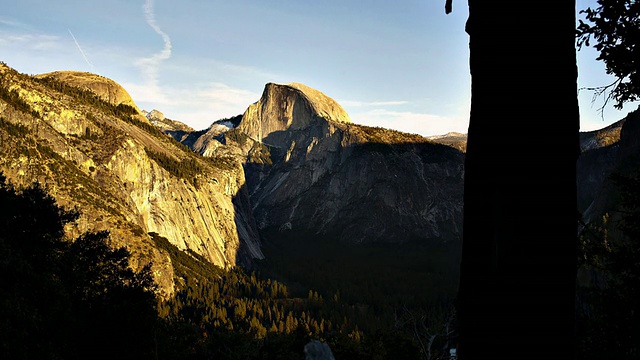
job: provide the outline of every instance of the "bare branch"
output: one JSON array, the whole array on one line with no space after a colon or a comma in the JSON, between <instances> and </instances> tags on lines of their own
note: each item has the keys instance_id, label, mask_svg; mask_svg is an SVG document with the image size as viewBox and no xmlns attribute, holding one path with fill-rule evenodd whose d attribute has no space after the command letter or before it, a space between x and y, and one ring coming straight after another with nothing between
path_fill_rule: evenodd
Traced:
<instances>
[{"instance_id":1,"label":"bare branch","mask_svg":"<svg viewBox=\"0 0 640 360\"><path fill-rule=\"evenodd\" d=\"M613 97L613 92L621 83L623 79L619 78L610 84L602 86L592 87L583 87L578 89L578 91L586 90L587 91L591 91L594 93L591 102L592 106L596 103L597 99L604 95L604 101L601 107L596 110L599 112L602 119L604 122L604 110L609 102Z\"/></svg>"}]
</instances>

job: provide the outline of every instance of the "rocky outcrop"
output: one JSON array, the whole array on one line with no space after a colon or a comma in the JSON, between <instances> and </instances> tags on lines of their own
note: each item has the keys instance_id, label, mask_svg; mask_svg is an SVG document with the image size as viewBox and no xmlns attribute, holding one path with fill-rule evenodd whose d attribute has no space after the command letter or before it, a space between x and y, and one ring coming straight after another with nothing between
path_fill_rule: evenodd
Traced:
<instances>
[{"instance_id":1,"label":"rocky outcrop","mask_svg":"<svg viewBox=\"0 0 640 360\"><path fill-rule=\"evenodd\" d=\"M50 77L70 85L91 91L105 101L116 106L122 104L127 105L139 110L137 106L127 91L120 85L116 82L108 78L95 74L87 72L71 71L57 71L38 75L35 77L43 78Z\"/></svg>"},{"instance_id":2,"label":"rocky outcrop","mask_svg":"<svg viewBox=\"0 0 640 360\"><path fill-rule=\"evenodd\" d=\"M158 110L156 109L151 110L153 111L148 112L145 110L142 111L143 115L144 115L151 121L161 121L165 120L164 114Z\"/></svg>"},{"instance_id":3,"label":"rocky outcrop","mask_svg":"<svg viewBox=\"0 0 640 360\"><path fill-rule=\"evenodd\" d=\"M624 119L600 130L581 134L581 146L583 151L578 160L577 167L577 175L579 208L583 213L586 222L597 221L606 213L616 209L619 198L619 192L611 179L612 174L628 175L640 170L640 109L629 113Z\"/></svg>"},{"instance_id":4,"label":"rocky outcrop","mask_svg":"<svg viewBox=\"0 0 640 360\"><path fill-rule=\"evenodd\" d=\"M347 114L337 102L320 92L303 85L295 83L287 85L269 83L265 87L262 97L257 103L250 105L244 114L238 129L253 139L271 146L281 147L288 142L287 137L288 132L302 131L322 125L327 121L346 123L352 123Z\"/></svg>"},{"instance_id":5,"label":"rocky outcrop","mask_svg":"<svg viewBox=\"0 0 640 360\"><path fill-rule=\"evenodd\" d=\"M305 360L335 360L332 352L328 344L317 340L312 340L304 346L304 350L305 356Z\"/></svg>"},{"instance_id":6,"label":"rocky outcrop","mask_svg":"<svg viewBox=\"0 0 640 360\"><path fill-rule=\"evenodd\" d=\"M142 114L154 125L165 132L173 131L171 132L192 132L195 130L187 125L179 121L169 119L165 117L163 113L158 110L154 109L148 113L146 110L142 110Z\"/></svg>"},{"instance_id":7,"label":"rocky outcrop","mask_svg":"<svg viewBox=\"0 0 640 360\"><path fill-rule=\"evenodd\" d=\"M282 159L273 165L250 190L256 220L262 229L294 230L353 243L378 242L408 242L413 240L430 239L441 241L455 241L460 234L461 227L463 155L454 149L427 143L380 143L367 141L367 132L385 131L374 129L363 129L357 126L345 126L326 131L326 136L293 141Z\"/></svg>"},{"instance_id":8,"label":"rocky outcrop","mask_svg":"<svg viewBox=\"0 0 640 360\"><path fill-rule=\"evenodd\" d=\"M443 135L430 136L426 138L434 142L452 147L462 152L466 152L467 138L467 134L464 134L456 132L450 132Z\"/></svg>"},{"instance_id":9,"label":"rocky outcrop","mask_svg":"<svg viewBox=\"0 0 640 360\"><path fill-rule=\"evenodd\" d=\"M608 146L617 143L620 139L620 133L626 119L622 119L604 128L598 130L580 133L580 143L581 151L583 152Z\"/></svg>"},{"instance_id":10,"label":"rocky outcrop","mask_svg":"<svg viewBox=\"0 0 640 360\"><path fill-rule=\"evenodd\" d=\"M3 155L0 161L0 169L12 183L23 187L36 180L44 185L62 206L77 207L83 215L68 231L71 237L87 231L110 230L114 244L127 246L133 253L135 267L153 261L156 279L168 294L172 291L173 273L169 257L157 248L146 233L156 232L181 249L194 251L220 267L232 267L239 264L249 265L254 258L262 258L258 233L252 214L242 164L234 159L204 159L172 142L168 137L135 117L115 116L117 112L107 106L97 107L46 85L3 65L0 69L0 88L7 96L0 97L0 149Z\"/></svg>"},{"instance_id":11,"label":"rocky outcrop","mask_svg":"<svg viewBox=\"0 0 640 360\"><path fill-rule=\"evenodd\" d=\"M196 143L213 155L239 148L245 160L245 170L254 216L263 233L289 231L353 243L384 242L407 242L415 240L458 241L461 229L463 154L455 149L433 143L422 137L383 129L360 126L351 123L348 116L336 102L325 95L300 84L281 85L267 84L260 100L248 108L236 129L225 133L223 139L201 137Z\"/></svg>"},{"instance_id":12,"label":"rocky outcrop","mask_svg":"<svg viewBox=\"0 0 640 360\"><path fill-rule=\"evenodd\" d=\"M127 139L104 166L107 176L116 177L120 183L130 212L127 220L138 224L147 232L155 232L166 238L181 250L191 250L203 256L215 264L224 267L235 266L238 262L247 264L251 258L262 258L256 229L252 221L250 208L243 206L247 201L241 198L249 195L244 188L244 175L240 165L223 169L209 168L196 174L193 179L175 177L146 154L145 148L131 139ZM244 245L244 254L239 253L242 241Z\"/></svg>"}]
</instances>

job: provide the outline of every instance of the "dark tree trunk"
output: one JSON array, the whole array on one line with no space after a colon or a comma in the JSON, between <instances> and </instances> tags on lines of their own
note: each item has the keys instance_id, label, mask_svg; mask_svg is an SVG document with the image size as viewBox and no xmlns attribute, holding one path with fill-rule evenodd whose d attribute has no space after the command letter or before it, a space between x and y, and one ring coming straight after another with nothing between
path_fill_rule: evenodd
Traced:
<instances>
[{"instance_id":1,"label":"dark tree trunk","mask_svg":"<svg viewBox=\"0 0 640 360\"><path fill-rule=\"evenodd\" d=\"M485 0L469 0L470 14L466 29L470 36L470 65L472 80L472 101L465 170L464 219L464 234L458 306L460 325L459 355L461 360L475 359L574 358L574 323L576 224L576 161L579 149L578 142L579 120L577 97L577 70L575 52L575 1L547 0L528 2Z\"/></svg>"}]
</instances>

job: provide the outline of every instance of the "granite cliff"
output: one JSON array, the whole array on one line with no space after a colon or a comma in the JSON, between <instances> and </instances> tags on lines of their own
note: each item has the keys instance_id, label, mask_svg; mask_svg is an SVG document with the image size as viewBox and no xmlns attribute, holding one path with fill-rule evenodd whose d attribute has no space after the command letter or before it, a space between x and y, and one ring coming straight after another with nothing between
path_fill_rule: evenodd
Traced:
<instances>
[{"instance_id":1,"label":"granite cliff","mask_svg":"<svg viewBox=\"0 0 640 360\"><path fill-rule=\"evenodd\" d=\"M582 152L577 162L578 202L579 210L583 213L585 221L597 223L605 213L618 211L620 195L618 190L611 179L612 175L616 174L626 176L633 176L640 171L640 108L628 114L618 122L599 130L581 133L581 146Z\"/></svg>"},{"instance_id":2,"label":"granite cliff","mask_svg":"<svg viewBox=\"0 0 640 360\"><path fill-rule=\"evenodd\" d=\"M130 100L125 90L111 80L83 73L56 73L33 77L22 74L0 63L0 148L3 155L0 159L0 169L12 183L20 187L38 180L64 206L78 208L83 215L68 232L71 237L86 231L110 230L113 244L127 247L134 255L134 267L153 261L156 279L167 294L173 291L173 272L169 257L155 246L147 233L156 232L181 249L196 252L220 267L232 267L239 264L250 264L253 258L263 258L259 238L249 203L249 196L241 163L231 158L202 158L165 135L147 121Z\"/></svg>"},{"instance_id":3,"label":"granite cliff","mask_svg":"<svg viewBox=\"0 0 640 360\"><path fill-rule=\"evenodd\" d=\"M57 80L63 83L93 92L101 99L108 103L116 106L121 104L129 106L139 110L129 94L124 88L114 81L99 75L87 72L71 71L57 71L34 76L39 79L44 79L49 78Z\"/></svg>"},{"instance_id":4,"label":"granite cliff","mask_svg":"<svg viewBox=\"0 0 640 360\"><path fill-rule=\"evenodd\" d=\"M18 187L40 181L62 206L78 207L83 216L67 230L70 238L86 231L110 230L113 244L126 246L132 251L135 268L153 260L156 279L167 294L173 291L173 271L170 259L147 233L158 233L182 250L196 252L221 268L253 264L253 259L263 259L261 236L272 238L335 240L343 244L444 244L454 255L460 243L462 215L465 134L450 134L430 138L353 124L341 106L327 95L301 84L267 84L260 99L241 115L216 121L208 129L197 131L178 121L166 119L160 111L140 111L125 90L114 81L89 73L59 72L27 77L1 63L0 72L0 170ZM581 134L582 154L578 162L579 205L587 221L595 220L613 208L616 191L608 177L615 171L631 172L637 169L638 110L620 122L598 131ZM457 259L446 260L454 265Z\"/></svg>"},{"instance_id":5,"label":"granite cliff","mask_svg":"<svg viewBox=\"0 0 640 360\"><path fill-rule=\"evenodd\" d=\"M213 134L211 129L190 142L195 150L206 156L235 155L243 159L254 216L262 233L292 232L339 240L348 243L405 242L428 239L436 241L458 242L461 229L463 154L455 149L434 143L423 137L353 124L344 110L332 99L318 91L297 83L285 85L269 83L258 101L249 106L236 126L230 130Z\"/></svg>"}]
</instances>

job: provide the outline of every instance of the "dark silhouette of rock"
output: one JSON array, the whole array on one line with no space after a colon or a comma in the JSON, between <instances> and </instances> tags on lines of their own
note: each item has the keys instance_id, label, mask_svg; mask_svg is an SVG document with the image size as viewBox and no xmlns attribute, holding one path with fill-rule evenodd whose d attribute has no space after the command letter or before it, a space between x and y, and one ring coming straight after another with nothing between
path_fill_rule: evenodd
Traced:
<instances>
[{"instance_id":1,"label":"dark silhouette of rock","mask_svg":"<svg viewBox=\"0 0 640 360\"><path fill-rule=\"evenodd\" d=\"M331 350L328 344L321 342L317 340L312 340L307 344L306 344L304 348L305 356L305 360L335 360Z\"/></svg>"}]
</instances>

